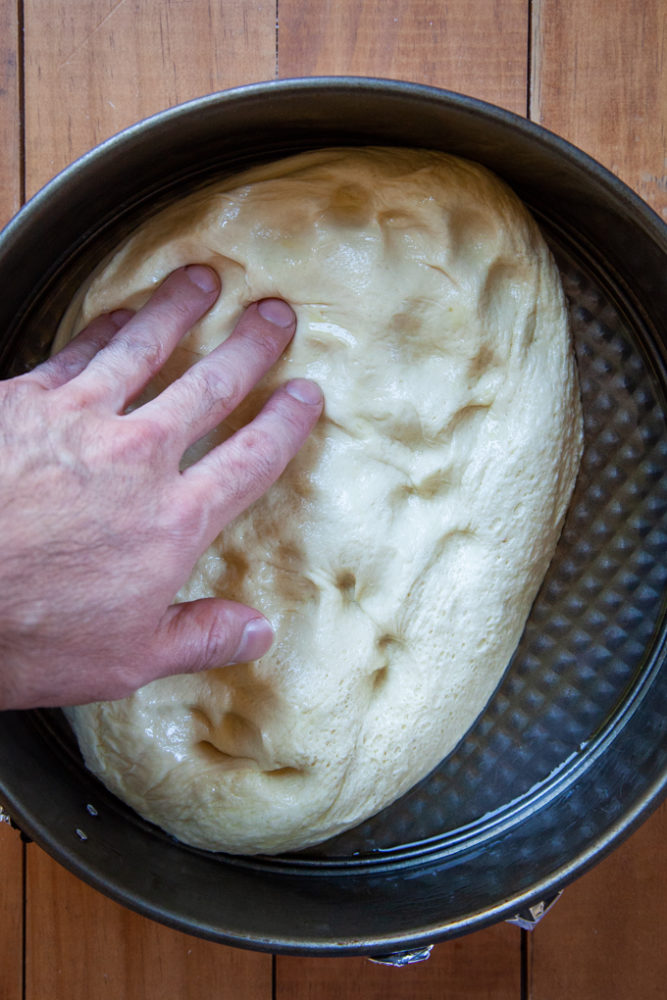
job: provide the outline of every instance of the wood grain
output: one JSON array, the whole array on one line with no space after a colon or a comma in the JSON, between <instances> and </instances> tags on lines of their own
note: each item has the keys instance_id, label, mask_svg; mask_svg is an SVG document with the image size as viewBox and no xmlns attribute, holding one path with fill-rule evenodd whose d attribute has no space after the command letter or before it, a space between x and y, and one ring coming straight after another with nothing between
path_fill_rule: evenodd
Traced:
<instances>
[{"instance_id":1,"label":"wood grain","mask_svg":"<svg viewBox=\"0 0 667 1000\"><path fill-rule=\"evenodd\" d=\"M280 77L318 75L322 74L374 76L407 80L456 90L524 114L526 107L528 23L528 0L452 0L436 3L431 0L322 0L307 4L300 0L279 0L278 69Z\"/></svg>"},{"instance_id":2,"label":"wood grain","mask_svg":"<svg viewBox=\"0 0 667 1000\"><path fill-rule=\"evenodd\" d=\"M588 151L619 173L660 211L666 213L665 148L665 4L660 0L404 0L279 0L278 67L281 77L326 73L353 73L409 79L458 90L523 113L527 104L529 8L532 13L531 111L534 118ZM25 0L26 168L29 194L75 157L124 126L168 105L223 87L272 77L276 70L275 4L259 0ZM28 848L26 1000L177 997L181 1000L272 1000L271 958L197 941L130 913L70 876L33 845ZM622 1000L664 996L665 845L667 807L663 807L628 843L569 889L529 940L529 984L532 1000ZM274 995L281 1000L375 1000L480 997L520 1000L519 931L502 926L437 946L429 962L403 970L381 969L362 960L277 958ZM0 0L0 211L6 219L19 205L21 159L18 108L17 3ZM3 1000L19 1000L21 993L21 844L14 832L0 827L0 990Z\"/></svg>"},{"instance_id":3,"label":"wood grain","mask_svg":"<svg viewBox=\"0 0 667 1000\"><path fill-rule=\"evenodd\" d=\"M19 49L18 5L15 0L0 0L0 228L4 225L18 209L20 204L20 160L21 156L20 139L19 74Z\"/></svg>"},{"instance_id":4,"label":"wood grain","mask_svg":"<svg viewBox=\"0 0 667 1000\"><path fill-rule=\"evenodd\" d=\"M474 997L498 1000L520 1000L519 929L506 925L499 925L467 937L437 945L428 961L400 969L379 966L361 958L337 959L311 959L278 957L276 967L276 1000L396 1000L443 1000L469 1000Z\"/></svg>"},{"instance_id":5,"label":"wood grain","mask_svg":"<svg viewBox=\"0 0 667 1000\"><path fill-rule=\"evenodd\" d=\"M5 1000L22 1000L23 971L23 846L18 833L3 822L0 827L0 996Z\"/></svg>"},{"instance_id":6,"label":"wood grain","mask_svg":"<svg viewBox=\"0 0 667 1000\"><path fill-rule=\"evenodd\" d=\"M667 950L665 946L665 927L667 923L667 866L664 861L667 841L667 806L666 802L652 818L639 829L630 840L570 887L533 933L530 944L530 1000L559 1000L570 997L580 1000L627 1000L632 997L648 1000L663 1000L667 981Z\"/></svg>"},{"instance_id":7,"label":"wood grain","mask_svg":"<svg viewBox=\"0 0 667 1000\"><path fill-rule=\"evenodd\" d=\"M509 0L501 5L493 0L456 0L437 4L423 0L386 0L382 4L368 0L327 0L307 5L301 0L279 0L278 71L280 77L327 74L344 74L398 78L457 90L524 114L527 105L528 5L524 0ZM501 926L437 947L427 963L399 970L379 967L361 959L305 959L279 956L276 961L277 1000L389 1000L410 997L429 998L474 996L518 1000L520 992L520 934L515 928Z\"/></svg>"},{"instance_id":8,"label":"wood grain","mask_svg":"<svg viewBox=\"0 0 667 1000\"><path fill-rule=\"evenodd\" d=\"M15 0L0 0L0 227L4 226L20 206L21 174L19 83L19 49L18 6ZM22 1000L23 982L23 881L24 847L17 832L4 823L0 823L0 996L5 1000Z\"/></svg>"},{"instance_id":9,"label":"wood grain","mask_svg":"<svg viewBox=\"0 0 667 1000\"><path fill-rule=\"evenodd\" d=\"M275 76L275 3L271 0L246 3L240 0L182 2L155 0L25 0L26 185L32 193L69 162L117 131L155 112L209 92Z\"/></svg>"},{"instance_id":10,"label":"wood grain","mask_svg":"<svg viewBox=\"0 0 667 1000\"><path fill-rule=\"evenodd\" d=\"M658 211L667 218L667 37L665 4L660 0L640 0L627 2L538 0L533 4L533 25L531 109L535 120L575 143L618 174ZM667 807L663 806L625 845L571 887L529 939L530 1000L559 1000L564 996L582 1000L624 1000L632 996L646 998L664 996L667 967L663 934L667 919L667 871L664 848L667 838Z\"/></svg>"},{"instance_id":11,"label":"wood grain","mask_svg":"<svg viewBox=\"0 0 667 1000\"><path fill-rule=\"evenodd\" d=\"M119 129L153 112L210 91L275 75L275 6L273 2L165 2L161 0L86 0L25 0L26 184L31 193L70 161ZM68 874L33 845L28 851L26 1000L87 1000L108 997L114 1000L176 996L179 1000L248 997L270 1000L272 958L205 943L170 930L121 908Z\"/></svg>"},{"instance_id":12,"label":"wood grain","mask_svg":"<svg viewBox=\"0 0 667 1000\"><path fill-rule=\"evenodd\" d=\"M666 219L667 215L667 9L663 0L627 0L611 3L606 0L534 0L531 117L600 160L648 201Z\"/></svg>"},{"instance_id":13,"label":"wood grain","mask_svg":"<svg viewBox=\"0 0 667 1000\"><path fill-rule=\"evenodd\" d=\"M25 1000L151 1000L175 997L179 1000L235 1000L242 998L271 1000L272 961L270 956L246 952L203 941L146 920L103 896L64 870L35 845L28 847L28 880L26 989Z\"/></svg>"}]
</instances>

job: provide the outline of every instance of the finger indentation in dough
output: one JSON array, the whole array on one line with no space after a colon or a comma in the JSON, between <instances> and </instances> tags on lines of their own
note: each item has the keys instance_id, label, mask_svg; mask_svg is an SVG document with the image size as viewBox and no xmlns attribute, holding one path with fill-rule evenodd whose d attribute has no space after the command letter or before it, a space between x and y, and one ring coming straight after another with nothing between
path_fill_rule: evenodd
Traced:
<instances>
[{"instance_id":1,"label":"finger indentation in dough","mask_svg":"<svg viewBox=\"0 0 667 1000\"><path fill-rule=\"evenodd\" d=\"M257 766L265 766L266 753L261 732L253 722L233 711L225 712L219 723L215 725L211 720L208 736L197 743L198 748L210 757L215 750L221 759L226 759L227 764L235 760L251 761Z\"/></svg>"},{"instance_id":2,"label":"finger indentation in dough","mask_svg":"<svg viewBox=\"0 0 667 1000\"><path fill-rule=\"evenodd\" d=\"M351 603L356 601L356 575L349 570L342 570L336 575L335 584L341 593L344 599Z\"/></svg>"},{"instance_id":3,"label":"finger indentation in dough","mask_svg":"<svg viewBox=\"0 0 667 1000\"><path fill-rule=\"evenodd\" d=\"M221 750L213 743L209 740L204 739L197 742L193 748L198 757L206 763L224 767L230 769L242 767L250 767L254 769L258 769L257 760L231 755Z\"/></svg>"},{"instance_id":4,"label":"finger indentation in dough","mask_svg":"<svg viewBox=\"0 0 667 1000\"><path fill-rule=\"evenodd\" d=\"M273 778L277 778L296 777L301 776L305 773L304 769L291 766L281 766L276 768L270 768L265 770L265 774Z\"/></svg>"},{"instance_id":5,"label":"finger indentation in dough","mask_svg":"<svg viewBox=\"0 0 667 1000\"><path fill-rule=\"evenodd\" d=\"M499 366L500 362L492 348L483 342L474 357L470 361L468 369L468 378L472 381L478 379L489 370Z\"/></svg>"},{"instance_id":6,"label":"finger indentation in dough","mask_svg":"<svg viewBox=\"0 0 667 1000\"><path fill-rule=\"evenodd\" d=\"M396 492L399 497L417 497L424 500L431 500L440 495L448 491L453 485L449 470L445 469L439 469L417 482L411 480L403 484L397 488Z\"/></svg>"},{"instance_id":7,"label":"finger indentation in dough","mask_svg":"<svg viewBox=\"0 0 667 1000\"><path fill-rule=\"evenodd\" d=\"M348 228L360 228L366 226L373 214L372 195L364 186L357 184L346 184L336 189L330 200L325 213L326 223Z\"/></svg>"},{"instance_id":8,"label":"finger indentation in dough","mask_svg":"<svg viewBox=\"0 0 667 1000\"><path fill-rule=\"evenodd\" d=\"M387 226L396 229L408 229L413 231L419 227L419 221L414 213L409 212L398 209L380 211L377 216L377 221L381 227Z\"/></svg>"},{"instance_id":9,"label":"finger indentation in dough","mask_svg":"<svg viewBox=\"0 0 667 1000\"><path fill-rule=\"evenodd\" d=\"M439 436L443 439L454 434L460 437L466 436L469 446L472 447L474 439L480 431L482 423L490 410L491 403L470 403L455 412Z\"/></svg>"},{"instance_id":10,"label":"finger indentation in dough","mask_svg":"<svg viewBox=\"0 0 667 1000\"><path fill-rule=\"evenodd\" d=\"M385 650L391 647L399 647L403 645L403 639L395 633L391 632L385 632L378 637L377 641L377 645L380 650Z\"/></svg>"},{"instance_id":11,"label":"finger indentation in dough","mask_svg":"<svg viewBox=\"0 0 667 1000\"><path fill-rule=\"evenodd\" d=\"M249 569L249 563L245 554L239 549L229 547L223 552L224 566L224 571L216 582L216 590L221 596L230 597L232 591L238 592L242 587Z\"/></svg>"},{"instance_id":12,"label":"finger indentation in dough","mask_svg":"<svg viewBox=\"0 0 667 1000\"><path fill-rule=\"evenodd\" d=\"M388 664L386 664L373 671L371 678L373 690L376 692L384 686L388 678L389 670Z\"/></svg>"}]
</instances>

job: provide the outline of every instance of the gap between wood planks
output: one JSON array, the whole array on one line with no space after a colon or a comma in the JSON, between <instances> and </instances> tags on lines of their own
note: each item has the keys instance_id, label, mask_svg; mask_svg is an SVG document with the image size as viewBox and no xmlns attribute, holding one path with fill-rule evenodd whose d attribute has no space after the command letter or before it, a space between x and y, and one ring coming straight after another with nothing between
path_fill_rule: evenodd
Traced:
<instances>
[{"instance_id":1,"label":"gap between wood planks","mask_svg":"<svg viewBox=\"0 0 667 1000\"><path fill-rule=\"evenodd\" d=\"M25 20L24 0L18 0L17 5L17 69L19 136L19 191L20 207L26 203L26 126L25 103L25 34L24 30Z\"/></svg>"}]
</instances>

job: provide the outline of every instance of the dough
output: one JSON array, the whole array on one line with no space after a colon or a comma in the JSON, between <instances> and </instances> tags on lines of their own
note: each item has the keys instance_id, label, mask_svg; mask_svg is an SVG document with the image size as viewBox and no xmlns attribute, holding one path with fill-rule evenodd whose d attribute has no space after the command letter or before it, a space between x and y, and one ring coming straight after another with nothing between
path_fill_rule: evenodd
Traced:
<instances>
[{"instance_id":1,"label":"dough","mask_svg":"<svg viewBox=\"0 0 667 1000\"><path fill-rule=\"evenodd\" d=\"M209 447L251 416L274 387L293 376L317 379L325 393L325 414L312 436L275 486L222 534L200 561L179 600L217 594L257 606L277 630L274 646L261 661L159 680L122 701L80 707L69 712L87 765L113 792L147 818L189 844L216 851L274 853L312 845L358 823L404 793L454 748L487 703L509 662L553 553L577 473L582 437L578 387L559 275L537 227L516 197L482 167L435 152L370 148L310 152L221 181L186 197L147 221L95 274L63 320L59 345L102 310L141 304L172 268L194 261L209 263L222 275L223 292L217 304L183 342L152 387L153 393L229 335L244 306L275 294L293 303L299 321L293 344L245 405L200 447Z\"/></svg>"}]
</instances>

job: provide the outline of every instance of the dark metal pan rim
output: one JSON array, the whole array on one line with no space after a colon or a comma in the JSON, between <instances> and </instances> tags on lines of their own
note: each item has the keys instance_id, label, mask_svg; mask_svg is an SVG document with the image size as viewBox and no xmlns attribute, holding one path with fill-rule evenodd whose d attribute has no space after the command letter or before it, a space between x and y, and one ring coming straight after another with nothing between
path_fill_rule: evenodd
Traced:
<instances>
[{"instance_id":1,"label":"dark metal pan rim","mask_svg":"<svg viewBox=\"0 0 667 1000\"><path fill-rule=\"evenodd\" d=\"M533 880L486 901L437 920L430 913L399 933L391 919L370 934L341 934L339 928L314 927L306 934L282 922L267 932L249 932L241 917L200 916L157 891L137 889L127 868L117 877L104 867L88 843L78 840L74 828L56 836L37 808L38 801L9 781L0 794L23 829L71 871L109 896L161 922L210 939L252 949L300 954L377 954L454 937L513 916L519 910L563 887L606 854L658 805L667 790L667 770L650 772L625 800L623 813L610 813L593 838L534 872ZM165 834L154 838L155 851L179 851L207 870L215 863L222 879L251 879L260 887L264 880L286 886L315 874L329 877L328 892L346 898L342 883L377 884L377 877L404 881L406 893L430 873L441 875L437 890L446 894L447 861L474 849L491 849L495 834L530 821L531 814L563 800L571 786L592 772L603 774L602 763L617 740L627 751L630 739L624 728L636 733L648 715L644 705L665 661L664 642L656 632L640 672L604 724L556 769L542 788L534 789L445 838L436 838L418 855L407 840L400 848L379 849L370 864L368 856L312 861L301 858L244 859L208 855L168 843ZM192 116L206 115L227 106L271 100L277 95L373 95L378 99L407 97L439 110L444 103L479 122L505 126L507 138L530 142L592 177L616 206L623 205L656 253L667 257L667 228L659 216L619 179L586 154L558 136L507 111L463 95L400 81L355 77L322 77L261 83L203 97L160 113L122 132L83 157L38 192L0 236L0 268L26 245L32 227L47 213L52 197L61 203L74 196L83 176L91 183L105 157L132 151ZM654 389L665 398L665 355L655 303L647 313L640 290L631 287L618 264L608 273L587 237L578 230L576 217L564 218L553 208L544 217L557 242L572 245L580 256L590 256L590 269L599 275L600 284L623 289L616 301L636 315L647 336L640 346L654 377ZM141 210L178 186L208 177L216 166L212 158L202 170L180 169L161 184L155 182L137 198L121 199L114 212L100 215L93 227L83 230L45 278L44 287L56 282L60 270L119 215ZM281 143L277 134L257 155L266 160L331 143L299 135L293 143ZM539 202L521 194L537 216L543 215ZM327 879L312 879L313 893ZM145 839L152 834L145 827L136 833ZM228 172L233 158L223 157ZM357 137L346 144L362 144Z\"/></svg>"},{"instance_id":2,"label":"dark metal pan rim","mask_svg":"<svg viewBox=\"0 0 667 1000\"><path fill-rule=\"evenodd\" d=\"M120 880L110 881L106 873L101 873L64 849L60 842L51 840L50 831L33 824L27 816L21 816L21 803L5 803L21 820L21 827L25 835L37 842L65 868L91 886L129 909L183 932L194 933L201 938L247 950L296 955L330 956L379 955L421 948L483 929L499 922L509 920L538 901L551 898L612 851L618 839L626 836L646 819L656 807L665 791L665 778L647 789L632 811L628 813L574 861L563 865L525 891L509 896L498 903L469 912L457 919L425 924L415 931L400 934L376 933L369 939L319 937L315 929L309 937L285 935L278 932L266 937L248 936L244 931L201 922L194 926L192 921L180 918L174 909L151 900L142 900Z\"/></svg>"},{"instance_id":3,"label":"dark metal pan rim","mask_svg":"<svg viewBox=\"0 0 667 1000\"><path fill-rule=\"evenodd\" d=\"M297 874L305 870L314 875L334 875L358 874L366 870L394 872L403 865L408 868L431 864L477 848L523 820L537 809L544 808L583 776L600 756L608 752L615 739L638 709L662 667L667 637L662 638L648 659L649 666L643 670L604 726L566 759L540 784L531 788L515 800L467 825L429 840L402 844L400 848L377 848L373 855L322 860L287 854L275 856L238 856L225 854L217 855L224 863L259 871L271 871L277 874ZM667 788L667 772L655 788Z\"/></svg>"},{"instance_id":4,"label":"dark metal pan rim","mask_svg":"<svg viewBox=\"0 0 667 1000\"><path fill-rule=\"evenodd\" d=\"M641 220L648 234L667 252L667 227L658 214L616 175L591 156L550 130L512 112L479 99L444 89L387 78L346 76L317 76L306 78L290 78L254 83L206 95L154 114L110 137L63 169L32 197L0 233L10 245L16 233L29 222L32 215L42 210L42 201L52 198L56 188L78 185L80 176L98 170L98 162L113 150L145 141L153 130L159 131L182 118L230 103L237 103L263 96L268 99L276 92L297 94L302 91L310 95L318 89L329 90L373 92L383 96L391 94L412 94L423 102L432 101L436 108L444 101L476 117L487 115L530 138L531 143L554 150L575 163L606 186L612 187L615 193L627 203L636 219ZM164 185L165 191L183 178L176 174L172 182ZM197 171L188 171L187 177L195 176ZM125 207L121 203L119 213Z\"/></svg>"}]
</instances>

